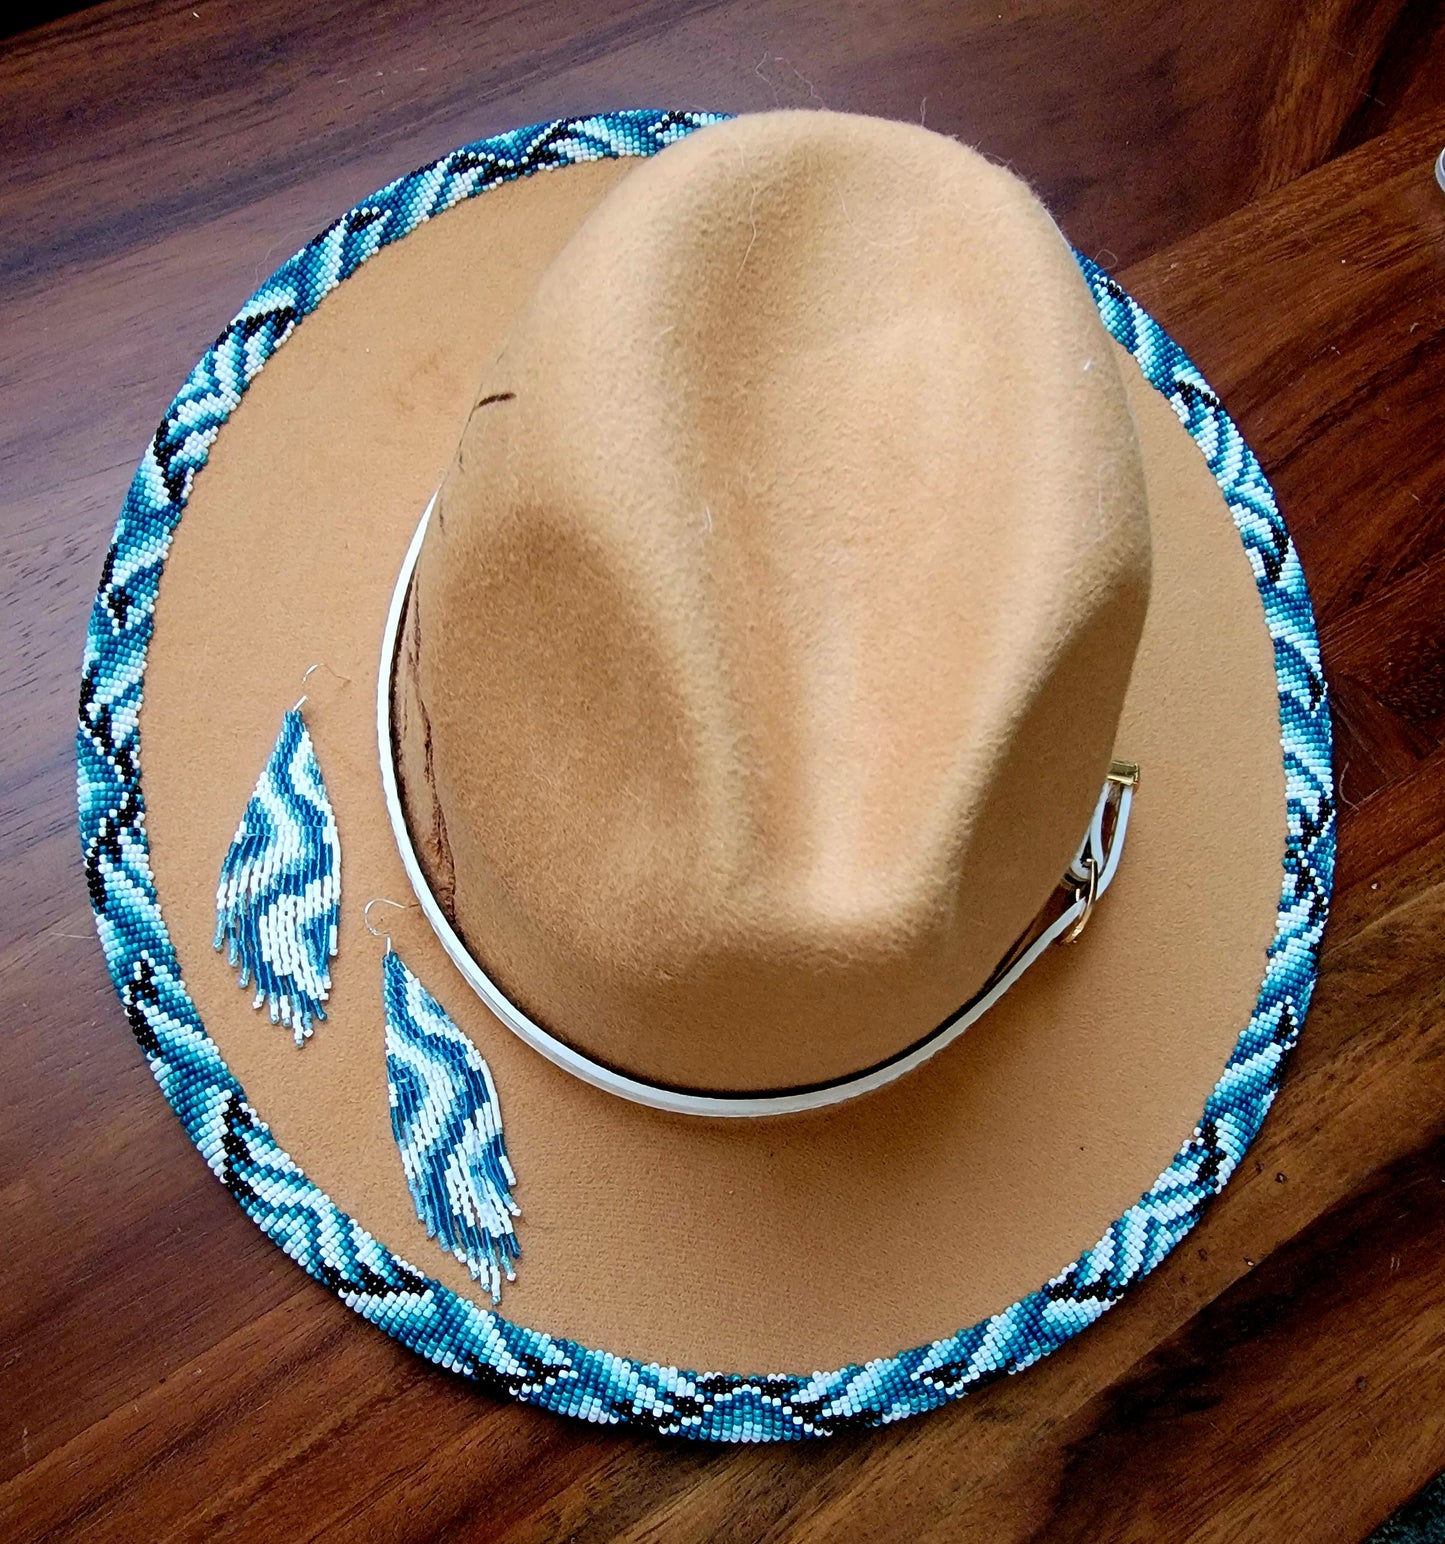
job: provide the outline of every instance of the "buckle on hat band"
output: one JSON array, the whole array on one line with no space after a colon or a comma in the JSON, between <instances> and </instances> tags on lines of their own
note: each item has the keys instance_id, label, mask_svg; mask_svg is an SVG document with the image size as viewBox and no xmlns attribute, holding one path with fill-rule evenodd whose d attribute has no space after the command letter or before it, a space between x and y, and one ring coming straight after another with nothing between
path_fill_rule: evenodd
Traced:
<instances>
[{"instance_id":1,"label":"buckle on hat band","mask_svg":"<svg viewBox=\"0 0 1445 1544\"><path fill-rule=\"evenodd\" d=\"M733 1118L799 1113L843 1102L887 1085L937 1054L988 1011L1054 942L1077 942L1117 872L1140 771L1136 762L1112 761L1081 845L1050 901L1003 958L978 993L945 1021L908 1047L860 1072L812 1084L764 1091L720 1092L652 1082L596 1060L544 1029L507 997L466 948L436 898L420 866L402 810L392 752L391 685L401 620L415 567L436 496L432 496L410 543L395 585L383 635L377 689L377 737L383 792L399 854L421 909L443 947L468 984L508 1029L554 1064L591 1085L635 1103L672 1113Z\"/></svg>"},{"instance_id":2,"label":"buckle on hat band","mask_svg":"<svg viewBox=\"0 0 1445 1544\"><path fill-rule=\"evenodd\" d=\"M1122 847L1122 826L1126 826L1134 792L1141 780L1139 763L1114 760L1110 764L1103 791L1084 843L1064 881L1065 886L1081 897L1074 920L1056 939L1060 944L1071 944L1078 941L1090 921L1095 905L1112 878ZM1113 824L1106 847L1103 827L1105 818L1112 812Z\"/></svg>"},{"instance_id":3,"label":"buckle on hat band","mask_svg":"<svg viewBox=\"0 0 1445 1544\"><path fill-rule=\"evenodd\" d=\"M1083 904L1075 921L1056 941L1061 944L1072 944L1081 937L1090 919L1098 898L1098 864L1093 855L1089 854L1082 860L1087 872L1083 896Z\"/></svg>"}]
</instances>

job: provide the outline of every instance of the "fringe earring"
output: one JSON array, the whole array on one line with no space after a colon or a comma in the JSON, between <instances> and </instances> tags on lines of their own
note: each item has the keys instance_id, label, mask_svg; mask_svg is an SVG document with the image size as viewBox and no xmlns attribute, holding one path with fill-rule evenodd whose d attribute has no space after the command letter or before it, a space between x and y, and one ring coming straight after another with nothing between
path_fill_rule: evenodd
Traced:
<instances>
[{"instance_id":1,"label":"fringe earring","mask_svg":"<svg viewBox=\"0 0 1445 1544\"><path fill-rule=\"evenodd\" d=\"M337 826L308 731L300 714L305 695L284 716L276 743L247 804L222 865L217 893L217 924L213 947L227 946L229 964L240 966L239 985L255 985L254 1007L269 1006L270 1021L290 1027L298 1048L311 1036L313 1020L324 1020L323 1006L331 986L329 961L337 952L341 854Z\"/></svg>"},{"instance_id":2,"label":"fringe earring","mask_svg":"<svg viewBox=\"0 0 1445 1544\"><path fill-rule=\"evenodd\" d=\"M392 948L389 936L382 962L386 1060L392 1128L416 1210L430 1237L467 1267L473 1279L486 1284L493 1303L499 1302L502 1277L513 1282L520 1250L512 1219L521 1213L511 1191L517 1182L506 1152L497 1091L486 1061Z\"/></svg>"}]
</instances>

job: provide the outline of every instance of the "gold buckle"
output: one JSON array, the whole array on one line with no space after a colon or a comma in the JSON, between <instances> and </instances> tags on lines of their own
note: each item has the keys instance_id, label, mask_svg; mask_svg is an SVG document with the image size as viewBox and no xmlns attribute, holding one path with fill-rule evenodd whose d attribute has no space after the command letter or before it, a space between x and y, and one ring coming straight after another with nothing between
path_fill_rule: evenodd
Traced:
<instances>
[{"instance_id":1,"label":"gold buckle","mask_svg":"<svg viewBox=\"0 0 1445 1544\"><path fill-rule=\"evenodd\" d=\"M1079 939L1088 923L1098 898L1098 887L1099 867L1092 854L1082 860L1088 871L1087 888L1083 908L1075 922L1057 941L1062 944L1072 944Z\"/></svg>"},{"instance_id":2,"label":"gold buckle","mask_svg":"<svg viewBox=\"0 0 1445 1544\"><path fill-rule=\"evenodd\" d=\"M1057 943L1068 944L1076 942L1085 930L1099 897L1100 859L1091 851L1081 859L1087 874L1082 882L1069 873L1064 882L1085 895L1082 909L1070 928L1058 938ZM1105 780L1123 789L1138 788L1141 770L1138 763L1111 759ZM1122 799L1122 793L1117 796L1110 795L1109 805L1117 811Z\"/></svg>"}]
</instances>

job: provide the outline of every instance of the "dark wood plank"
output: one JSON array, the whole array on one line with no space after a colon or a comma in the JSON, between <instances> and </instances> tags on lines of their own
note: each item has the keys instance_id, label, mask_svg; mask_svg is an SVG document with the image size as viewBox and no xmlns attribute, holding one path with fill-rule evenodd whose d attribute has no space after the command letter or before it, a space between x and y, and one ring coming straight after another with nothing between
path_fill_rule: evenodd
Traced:
<instances>
[{"instance_id":1,"label":"dark wood plank","mask_svg":"<svg viewBox=\"0 0 1445 1544\"><path fill-rule=\"evenodd\" d=\"M0 333L1 846L7 899L0 909L0 1208L8 1227L0 1287L0 1535L7 1538L1148 1539L1356 1539L1445 1462L1441 1342L1445 1332L1445 1028L1445 626L1445 206L1428 168L1445 135L1445 19L1419 0L1247 0L1231 8L1044 0L1028 5L827 6L820 0L630 0L602 15L537 6L156 3L110 0L0 49ZM1279 487L1314 588L1336 699L1343 779L1340 886L1317 1004L1286 1088L1246 1169L1190 1242L1120 1311L1046 1364L930 1419L799 1451L715 1452L603 1433L480 1398L367 1330L259 1237L204 1168L151 1084L107 983L79 881L69 726L85 618L114 511L141 447L176 383L253 284L333 214L396 173L484 132L574 109L657 102L742 108L815 103L927 120L1010 161L1041 189L1076 242L1118 268L1221 388Z\"/></svg>"},{"instance_id":2,"label":"dark wood plank","mask_svg":"<svg viewBox=\"0 0 1445 1544\"><path fill-rule=\"evenodd\" d=\"M0 189L0 215L9 233L0 268L6 286L42 282L62 267L117 255L311 180L320 166L356 165L359 191L476 135L567 112L649 103L741 109L822 104L926 122L986 148L1033 180L1080 244L1130 262L1329 159L1340 142L1389 127L1401 102L1416 110L1439 98L1440 74L1430 74L1435 8L1418 0L1240 0L1225 18L1201 0L1169 8L1135 0L1100 7L1064 0L1018 6L929 0L922 5L837 7L824 0L630 0L585 19L566 7L403 0L382 10L353 4L234 6L185 0L112 0L8 44L0 132L17 168Z\"/></svg>"}]
</instances>

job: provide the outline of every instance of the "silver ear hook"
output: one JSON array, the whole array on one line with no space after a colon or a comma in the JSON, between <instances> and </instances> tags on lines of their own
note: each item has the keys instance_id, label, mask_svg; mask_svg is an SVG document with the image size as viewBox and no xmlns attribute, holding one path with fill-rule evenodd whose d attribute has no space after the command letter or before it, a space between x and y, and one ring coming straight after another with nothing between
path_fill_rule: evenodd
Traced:
<instances>
[{"instance_id":1,"label":"silver ear hook","mask_svg":"<svg viewBox=\"0 0 1445 1544\"><path fill-rule=\"evenodd\" d=\"M309 666L305 671L301 679L301 684L304 686L311 675L318 669L325 669L343 684L349 684L351 678L341 674L321 660ZM307 699L307 694L303 692L291 711L298 711Z\"/></svg>"},{"instance_id":2,"label":"silver ear hook","mask_svg":"<svg viewBox=\"0 0 1445 1544\"><path fill-rule=\"evenodd\" d=\"M367 902L363 910L363 919L366 927L373 937L384 938L387 952L392 952L392 943L390 934L383 935L370 921L370 909L377 904L383 904L399 910L408 910L410 906L382 897L377 897Z\"/></svg>"}]
</instances>

